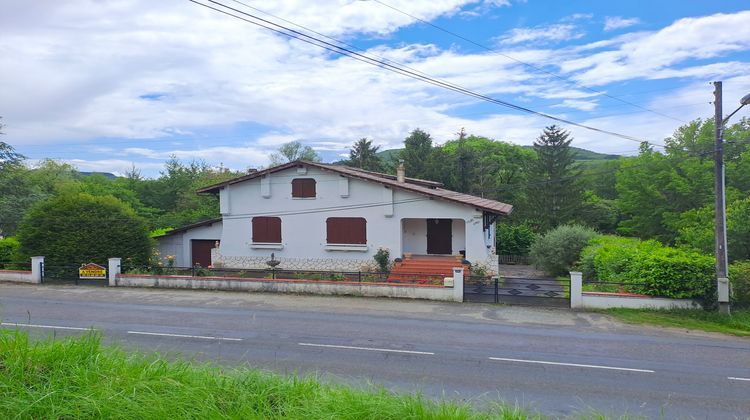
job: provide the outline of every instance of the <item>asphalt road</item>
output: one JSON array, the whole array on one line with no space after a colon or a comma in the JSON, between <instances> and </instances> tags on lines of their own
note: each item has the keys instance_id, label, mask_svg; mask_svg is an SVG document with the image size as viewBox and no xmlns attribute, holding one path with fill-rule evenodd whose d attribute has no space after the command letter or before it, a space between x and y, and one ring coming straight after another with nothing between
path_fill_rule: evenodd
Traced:
<instances>
[{"instance_id":1,"label":"asphalt road","mask_svg":"<svg viewBox=\"0 0 750 420\"><path fill-rule=\"evenodd\" d=\"M592 410L613 415L626 414L668 418L750 418L750 340L620 324L603 315L552 309L535 309L484 304L454 304L397 300L214 292L0 284L0 318L3 328L21 327L37 334L76 335L91 327L101 330L108 341L130 348L232 364L247 364L277 372L320 373L325 379L360 384L379 383L399 392L421 392L426 395L469 401L481 407L497 399L526 406L552 417L588 413Z\"/></svg>"}]
</instances>

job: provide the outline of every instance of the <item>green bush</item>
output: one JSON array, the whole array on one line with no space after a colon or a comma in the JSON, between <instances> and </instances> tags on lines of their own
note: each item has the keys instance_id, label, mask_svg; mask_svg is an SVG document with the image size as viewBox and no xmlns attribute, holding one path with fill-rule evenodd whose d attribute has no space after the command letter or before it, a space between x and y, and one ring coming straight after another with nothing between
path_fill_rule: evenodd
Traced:
<instances>
[{"instance_id":1,"label":"green bush","mask_svg":"<svg viewBox=\"0 0 750 420\"><path fill-rule=\"evenodd\" d=\"M16 268L16 263L22 262L18 254L18 251L20 244L16 238L12 237L7 237L9 238L0 239L0 269L11 269Z\"/></svg>"},{"instance_id":2,"label":"green bush","mask_svg":"<svg viewBox=\"0 0 750 420\"><path fill-rule=\"evenodd\" d=\"M732 297L731 295L732 304L738 307L745 308L750 308L750 260L733 263L729 268L729 275L732 287Z\"/></svg>"},{"instance_id":3,"label":"green bush","mask_svg":"<svg viewBox=\"0 0 750 420\"><path fill-rule=\"evenodd\" d=\"M64 265L75 265L88 262L106 264L109 257L120 257L136 265L147 265L152 244L144 222L138 218L130 207L112 196L94 196L83 193L67 193L36 204L25 215L19 227L17 237L20 243L20 253L25 256L36 255L45 256L45 266Z\"/></svg>"},{"instance_id":4,"label":"green bush","mask_svg":"<svg viewBox=\"0 0 750 420\"><path fill-rule=\"evenodd\" d=\"M538 236L529 224L524 222L520 224L512 224L498 223L496 227L496 243L498 255L513 255L524 256L528 255L532 244L534 243Z\"/></svg>"},{"instance_id":5,"label":"green bush","mask_svg":"<svg viewBox=\"0 0 750 420\"><path fill-rule=\"evenodd\" d=\"M550 275L564 275L568 273L579 258L581 251L587 244L592 239L598 235L593 229L578 225L563 225L549 231L533 243L530 250L530 255L535 266L542 269Z\"/></svg>"},{"instance_id":6,"label":"green bush","mask_svg":"<svg viewBox=\"0 0 750 420\"><path fill-rule=\"evenodd\" d=\"M632 262L626 274L630 281L643 284L639 286L634 286L632 290L636 293L673 298L704 298L710 301L714 290L715 265L712 257L692 251L665 247L640 256Z\"/></svg>"},{"instance_id":7,"label":"green bush","mask_svg":"<svg viewBox=\"0 0 750 420\"><path fill-rule=\"evenodd\" d=\"M606 282L624 282L623 288L629 292L657 296L676 298L698 298L710 303L714 292L714 261L712 257L691 250L665 247L657 241L642 241L638 239L612 236L602 236L594 239L582 250L580 261L577 268L583 272L585 279Z\"/></svg>"},{"instance_id":8,"label":"green bush","mask_svg":"<svg viewBox=\"0 0 750 420\"><path fill-rule=\"evenodd\" d=\"M590 241L586 247L582 250L577 269L583 273L584 279L589 280L612 281L624 281L628 279L627 272L632 262L644 255L662 247L661 243L653 240L643 241L636 238L631 238L608 235L596 237Z\"/></svg>"}]
</instances>

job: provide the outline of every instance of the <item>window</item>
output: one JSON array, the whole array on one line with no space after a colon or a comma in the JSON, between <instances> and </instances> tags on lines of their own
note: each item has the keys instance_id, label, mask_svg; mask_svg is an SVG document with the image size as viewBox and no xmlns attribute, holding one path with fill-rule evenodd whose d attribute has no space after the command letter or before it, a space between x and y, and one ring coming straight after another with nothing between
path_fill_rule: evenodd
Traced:
<instances>
[{"instance_id":1,"label":"window","mask_svg":"<svg viewBox=\"0 0 750 420\"><path fill-rule=\"evenodd\" d=\"M252 243L282 243L281 230L281 219L278 217L254 217L252 220Z\"/></svg>"},{"instance_id":2,"label":"window","mask_svg":"<svg viewBox=\"0 0 750 420\"><path fill-rule=\"evenodd\" d=\"M362 218L329 218L326 220L327 228L327 244L366 244L366 219Z\"/></svg>"},{"instance_id":3,"label":"window","mask_svg":"<svg viewBox=\"0 0 750 420\"><path fill-rule=\"evenodd\" d=\"M315 179L311 178L297 178L292 180L292 197L297 198L312 198L316 197L316 183Z\"/></svg>"}]
</instances>

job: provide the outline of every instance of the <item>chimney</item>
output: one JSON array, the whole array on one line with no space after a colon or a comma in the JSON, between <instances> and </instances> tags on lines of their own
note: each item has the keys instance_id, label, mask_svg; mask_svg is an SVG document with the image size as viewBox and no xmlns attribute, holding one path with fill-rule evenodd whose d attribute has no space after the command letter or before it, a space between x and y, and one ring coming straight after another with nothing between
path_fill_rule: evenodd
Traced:
<instances>
[{"instance_id":1,"label":"chimney","mask_svg":"<svg viewBox=\"0 0 750 420\"><path fill-rule=\"evenodd\" d=\"M405 181L405 172L404 161L405 160L401 159L399 161L399 165L397 169L397 182L402 183L406 182Z\"/></svg>"}]
</instances>

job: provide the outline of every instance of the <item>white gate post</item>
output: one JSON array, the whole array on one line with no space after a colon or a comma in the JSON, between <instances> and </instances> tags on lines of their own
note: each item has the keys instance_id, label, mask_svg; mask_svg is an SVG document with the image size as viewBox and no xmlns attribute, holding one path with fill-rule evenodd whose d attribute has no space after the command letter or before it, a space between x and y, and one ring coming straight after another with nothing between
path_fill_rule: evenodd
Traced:
<instances>
[{"instance_id":1,"label":"white gate post","mask_svg":"<svg viewBox=\"0 0 750 420\"><path fill-rule=\"evenodd\" d=\"M116 276L121 273L121 258L109 258L108 263L108 284L113 287L117 285Z\"/></svg>"},{"instance_id":2,"label":"white gate post","mask_svg":"<svg viewBox=\"0 0 750 420\"><path fill-rule=\"evenodd\" d=\"M570 305L571 309L581 308L583 307L582 294L582 272L570 272Z\"/></svg>"},{"instance_id":3,"label":"white gate post","mask_svg":"<svg viewBox=\"0 0 750 420\"><path fill-rule=\"evenodd\" d=\"M38 284L42 283L43 276L43 272L44 256L36 256L31 258L31 262L32 282Z\"/></svg>"},{"instance_id":4,"label":"white gate post","mask_svg":"<svg viewBox=\"0 0 750 420\"><path fill-rule=\"evenodd\" d=\"M454 301L459 302L463 302L464 280L464 270L462 266L457 268L453 268L453 295Z\"/></svg>"}]
</instances>

